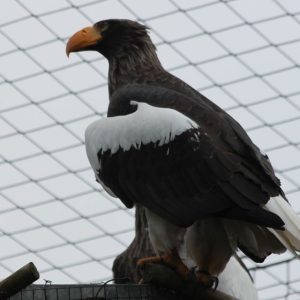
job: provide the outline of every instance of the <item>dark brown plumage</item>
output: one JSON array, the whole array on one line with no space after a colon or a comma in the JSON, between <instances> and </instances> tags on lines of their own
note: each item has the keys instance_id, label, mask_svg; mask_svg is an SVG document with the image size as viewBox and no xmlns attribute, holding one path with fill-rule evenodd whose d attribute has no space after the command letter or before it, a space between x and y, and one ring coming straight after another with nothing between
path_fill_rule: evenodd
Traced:
<instances>
[{"instance_id":1,"label":"dark brown plumage","mask_svg":"<svg viewBox=\"0 0 300 300\"><path fill-rule=\"evenodd\" d=\"M285 197L268 157L260 152L240 125L228 114L204 96L181 80L164 70L157 57L154 46L149 37L145 26L129 20L106 20L97 23L93 26L75 34L68 43L67 52L91 50L98 51L109 60L109 90L110 102L108 110L108 120L116 120L112 118L124 116L123 120L129 120L128 116L136 116L140 106L131 104L132 99L138 103L146 103L152 107L179 112L197 124L166 142L160 140L132 145L127 149L121 147L115 152L110 148L99 146L100 141L92 145L92 138L100 140L95 129L87 129L87 152L96 176L108 191L120 198L127 207L132 207L136 202L175 226L188 227L197 224L200 229L202 220L209 218L217 218L232 219L254 224L240 231L233 239L237 239L235 245L228 246L228 256L237 245L250 257L257 261L261 261L272 252L280 253L286 248L263 226L283 230L284 223L280 216L264 206L273 197L278 196ZM247 245L255 233L260 244ZM91 149L98 146L96 162ZM116 132L114 127L103 136L105 140L111 132ZM215 274L225 267L221 266ZM203 225L209 226L209 221Z\"/></svg>"},{"instance_id":2,"label":"dark brown plumage","mask_svg":"<svg viewBox=\"0 0 300 300\"><path fill-rule=\"evenodd\" d=\"M203 132L207 132L207 142L201 141L202 151L207 152L206 156L213 155L218 159L212 161L208 160L210 169L214 172L211 179L215 188L212 192L216 199L216 193L220 194L220 202L225 201L225 193L232 201L233 210L228 204L223 212L225 216L241 219L246 218L258 223L269 221L265 226L279 228L284 224L279 219L270 215L270 220L264 217L270 213L261 210L259 205L264 204L273 196L283 194L279 182L267 157L261 153L238 123L234 119L204 96L173 75L163 69L156 55L155 48L150 39L144 26L128 20L111 20L108 27L106 20L95 24L96 28L107 28L103 33L103 41L97 50L109 59L109 81L110 101L108 116L124 115L132 112L132 108L129 104L130 100L140 100L156 106L174 108L188 116L199 124ZM111 170L118 170L118 168L108 166L106 170L109 181L114 181L112 178L121 174L111 174ZM253 210L243 212L240 205ZM125 182L129 174L125 174L121 182ZM190 156L190 163L194 164L195 158ZM177 225L190 225L190 222L183 222ZM214 185L218 177L220 181L219 186ZM102 180L106 182L103 168ZM222 213L218 210L218 215L222 217ZM250 201L248 205L241 203ZM110 40L104 40L107 35ZM245 191L238 191L239 187ZM218 153L213 154L216 148ZM202 172L208 175L209 171ZM198 157L204 157L198 153ZM148 168L144 163L145 170ZM193 215L195 210L192 208Z\"/></svg>"}]
</instances>

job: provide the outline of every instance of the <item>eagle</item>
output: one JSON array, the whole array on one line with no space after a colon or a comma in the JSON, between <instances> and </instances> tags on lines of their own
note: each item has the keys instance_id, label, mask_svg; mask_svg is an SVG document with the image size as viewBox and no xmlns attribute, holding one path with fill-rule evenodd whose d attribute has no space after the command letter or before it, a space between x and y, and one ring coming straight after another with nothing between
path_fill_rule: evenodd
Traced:
<instances>
[{"instance_id":1,"label":"eagle","mask_svg":"<svg viewBox=\"0 0 300 300\"><path fill-rule=\"evenodd\" d=\"M137 204L145 208L150 240L157 256L139 259L138 264L161 262L173 267L180 275L186 277L190 271L180 255L180 247L184 246L186 254L195 264L195 274L198 280L210 288L238 248L255 262L263 262L270 253L281 253L288 249L296 255L300 248L300 220L289 204L277 178L268 156L260 151L237 121L206 97L178 78L166 71L161 64L156 53L156 49L149 36L147 27L135 21L120 19L109 19L100 21L75 33L67 42L66 53L85 51L97 51L109 61L108 81L109 101L107 117L97 120L88 126L85 133L86 150L88 158L97 180L109 194L120 199L128 209Z\"/></svg>"}]
</instances>

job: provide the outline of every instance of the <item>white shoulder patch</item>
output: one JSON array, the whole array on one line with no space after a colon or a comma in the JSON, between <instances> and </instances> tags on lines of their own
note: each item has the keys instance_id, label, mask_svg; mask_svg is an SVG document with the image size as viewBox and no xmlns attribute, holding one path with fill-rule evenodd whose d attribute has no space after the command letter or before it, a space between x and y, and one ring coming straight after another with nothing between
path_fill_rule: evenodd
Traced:
<instances>
[{"instance_id":1,"label":"white shoulder patch","mask_svg":"<svg viewBox=\"0 0 300 300\"><path fill-rule=\"evenodd\" d=\"M97 170L101 167L98 161L97 153L100 151L104 152L110 150L112 154L117 152L121 148L126 151L133 147L137 149L143 144L147 144L151 142L156 143L161 146L173 140L178 135L192 128L199 127L196 123L181 113L173 109L167 108L161 108L149 105L150 104L131 101L130 104L139 106L134 113L128 115L105 118L96 121L89 125L85 132L85 137L86 151L93 170Z\"/></svg>"}]
</instances>

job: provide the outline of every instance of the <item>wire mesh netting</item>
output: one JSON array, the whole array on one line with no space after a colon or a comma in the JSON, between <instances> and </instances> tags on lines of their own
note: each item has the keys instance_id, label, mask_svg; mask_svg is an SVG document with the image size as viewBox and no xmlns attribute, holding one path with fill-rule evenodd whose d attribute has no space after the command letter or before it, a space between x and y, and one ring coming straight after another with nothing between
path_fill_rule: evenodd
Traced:
<instances>
[{"instance_id":1,"label":"wire mesh netting","mask_svg":"<svg viewBox=\"0 0 300 300\"><path fill-rule=\"evenodd\" d=\"M296 211L300 213L300 68L300 2L296 0L235 0L227 1L205 0L49 0L45 1L23 0L1 0L0 5L0 184L0 277L5 277L30 260L36 264L42 277L58 283L95 282L111 278L111 266L115 256L127 247L133 237L134 211L125 210L119 201L108 196L95 181L85 155L83 135L85 127L94 120L105 115L108 103L107 84L107 61L95 53L73 54L69 60L65 56L65 42L70 35L83 27L102 19L113 18L127 18L139 21L151 27L151 36L157 47L158 54L165 68L197 89L227 111L238 120L261 149L268 153L290 201ZM245 264L252 270L261 299L300 299L300 265L290 253L279 256L272 256L259 266L244 257Z\"/></svg>"},{"instance_id":2,"label":"wire mesh netting","mask_svg":"<svg viewBox=\"0 0 300 300\"><path fill-rule=\"evenodd\" d=\"M175 294L170 293L165 290L156 288L150 285L129 285L125 284L113 285L114 284L106 285L92 285L87 285L39 285L28 287L21 292L10 298L10 300L82 300L87 299L91 300L95 299L100 300L152 300L180 300Z\"/></svg>"}]
</instances>

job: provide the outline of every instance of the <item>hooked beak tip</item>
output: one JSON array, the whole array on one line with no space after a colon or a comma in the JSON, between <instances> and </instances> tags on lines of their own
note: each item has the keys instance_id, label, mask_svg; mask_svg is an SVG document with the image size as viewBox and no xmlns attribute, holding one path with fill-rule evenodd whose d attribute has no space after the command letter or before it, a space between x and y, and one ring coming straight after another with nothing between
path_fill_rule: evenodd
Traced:
<instances>
[{"instance_id":1,"label":"hooked beak tip","mask_svg":"<svg viewBox=\"0 0 300 300\"><path fill-rule=\"evenodd\" d=\"M66 54L68 58L71 52L76 52L89 50L89 47L96 44L96 43L102 39L102 37L94 27L90 26L91 27L86 27L81 30L77 32L72 36L70 38L67 43L66 48Z\"/></svg>"}]
</instances>

